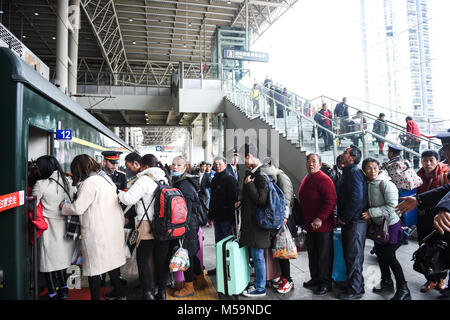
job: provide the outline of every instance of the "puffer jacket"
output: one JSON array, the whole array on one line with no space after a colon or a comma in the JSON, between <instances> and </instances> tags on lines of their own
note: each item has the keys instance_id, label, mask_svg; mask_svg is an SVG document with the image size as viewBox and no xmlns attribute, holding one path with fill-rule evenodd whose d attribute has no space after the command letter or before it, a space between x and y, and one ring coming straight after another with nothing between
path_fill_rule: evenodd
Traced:
<instances>
[{"instance_id":1,"label":"puffer jacket","mask_svg":"<svg viewBox=\"0 0 450 320\"><path fill-rule=\"evenodd\" d=\"M394 183L390 181L392 179L382 170L376 179L368 182L368 189L369 213L371 218L376 224L381 225L385 217L388 221L389 226L396 224L400 219L394 209L398 202L398 191Z\"/></svg>"},{"instance_id":2,"label":"puffer jacket","mask_svg":"<svg viewBox=\"0 0 450 320\"><path fill-rule=\"evenodd\" d=\"M154 193L157 187L156 181L163 181L166 185L168 182L163 170L157 167L151 167L137 174L137 180L127 192L119 191L119 200L126 205L136 205L136 214L135 221L137 226L141 219L148 220L145 215L145 211L141 199L142 199L147 209L147 213L151 222L153 220L154 212L154 202L150 205L154 197Z\"/></svg>"},{"instance_id":3,"label":"puffer jacket","mask_svg":"<svg viewBox=\"0 0 450 320\"><path fill-rule=\"evenodd\" d=\"M285 217L287 220L292 212L292 210L294 199L294 195L292 183L289 177L280 169L273 166L264 165L259 169L270 177L272 181L276 183L284 193L286 206Z\"/></svg>"}]
</instances>

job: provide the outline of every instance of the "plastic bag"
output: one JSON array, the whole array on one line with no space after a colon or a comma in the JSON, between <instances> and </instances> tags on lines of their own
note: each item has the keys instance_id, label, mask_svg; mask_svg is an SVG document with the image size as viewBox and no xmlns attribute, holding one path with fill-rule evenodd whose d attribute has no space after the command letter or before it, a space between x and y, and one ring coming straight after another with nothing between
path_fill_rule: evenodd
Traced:
<instances>
[{"instance_id":1,"label":"plastic bag","mask_svg":"<svg viewBox=\"0 0 450 320\"><path fill-rule=\"evenodd\" d=\"M184 271L186 271L189 267L190 266L189 261L188 251L181 247L175 252L170 262L169 267L171 272Z\"/></svg>"},{"instance_id":2,"label":"plastic bag","mask_svg":"<svg viewBox=\"0 0 450 320\"><path fill-rule=\"evenodd\" d=\"M293 259L297 258L298 254L297 252L297 248L288 228L283 225L278 232L275 238L274 245L272 249L273 257L281 259Z\"/></svg>"}]
</instances>

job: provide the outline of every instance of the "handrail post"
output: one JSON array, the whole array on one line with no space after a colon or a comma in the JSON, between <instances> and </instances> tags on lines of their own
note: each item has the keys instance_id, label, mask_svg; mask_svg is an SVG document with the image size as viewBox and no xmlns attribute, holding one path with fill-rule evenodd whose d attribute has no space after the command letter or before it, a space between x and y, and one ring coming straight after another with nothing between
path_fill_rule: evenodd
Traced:
<instances>
[{"instance_id":1,"label":"handrail post","mask_svg":"<svg viewBox=\"0 0 450 320\"><path fill-rule=\"evenodd\" d=\"M338 151L337 150L337 134L336 136L333 132L332 134L333 140L333 161L336 165L335 161L336 161Z\"/></svg>"},{"instance_id":2,"label":"handrail post","mask_svg":"<svg viewBox=\"0 0 450 320\"><path fill-rule=\"evenodd\" d=\"M363 157L366 158L368 157L368 148L367 141L366 132L363 128L362 133L362 141L363 147L362 145L363 149Z\"/></svg>"},{"instance_id":3,"label":"handrail post","mask_svg":"<svg viewBox=\"0 0 450 320\"><path fill-rule=\"evenodd\" d=\"M288 137L288 124L287 119L288 113L286 107L284 107L284 111L285 123L285 128L286 140Z\"/></svg>"},{"instance_id":4,"label":"handrail post","mask_svg":"<svg viewBox=\"0 0 450 320\"><path fill-rule=\"evenodd\" d=\"M319 152L318 131L317 127L317 123L314 122L314 127L312 128L314 128L315 144L315 153L318 153Z\"/></svg>"}]
</instances>

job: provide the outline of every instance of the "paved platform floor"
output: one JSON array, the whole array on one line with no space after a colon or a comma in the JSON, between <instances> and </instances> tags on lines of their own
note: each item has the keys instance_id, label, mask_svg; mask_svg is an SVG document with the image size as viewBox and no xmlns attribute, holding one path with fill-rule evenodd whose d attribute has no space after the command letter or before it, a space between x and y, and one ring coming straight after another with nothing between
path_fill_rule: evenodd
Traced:
<instances>
[{"instance_id":1,"label":"paved platform floor","mask_svg":"<svg viewBox=\"0 0 450 320\"><path fill-rule=\"evenodd\" d=\"M262 300L336 300L338 295L341 291L338 284L334 289L324 296L316 296L310 289L303 288L302 284L310 279L307 252L300 252L298 258L291 261L291 276L294 281L294 286L290 293L284 294L279 294L272 288L268 288L266 297L259 298ZM433 290L427 293L420 293L420 287L425 281L424 277L413 270L411 258L413 253L418 247L417 241L410 240L409 244L401 246L397 252L397 256L403 268L412 296L412 300L440 300L441 295L437 290ZM370 254L373 244L372 240L367 240L365 250L366 252L364 264L365 292L362 300L386 300L393 296L393 293L381 294L376 294L372 292L372 287L380 281L380 272L376 256ZM130 260L122 269L122 273L128 280L128 293L127 297L129 300L140 299L141 291L138 287L137 269L134 261ZM210 227L204 227L204 263L206 270L215 268L215 256L214 229ZM206 299L199 291L199 295L189 298L189 300ZM215 276L208 276L215 288L216 287ZM244 300L253 299L241 296L240 299ZM168 293L172 291L169 288Z\"/></svg>"}]
</instances>

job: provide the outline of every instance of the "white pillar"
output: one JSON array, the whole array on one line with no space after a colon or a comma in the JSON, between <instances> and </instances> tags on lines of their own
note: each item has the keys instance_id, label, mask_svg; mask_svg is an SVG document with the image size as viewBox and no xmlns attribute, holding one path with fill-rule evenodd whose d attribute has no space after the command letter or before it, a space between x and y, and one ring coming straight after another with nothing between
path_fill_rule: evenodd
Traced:
<instances>
[{"instance_id":1,"label":"white pillar","mask_svg":"<svg viewBox=\"0 0 450 320\"><path fill-rule=\"evenodd\" d=\"M210 162L211 154L211 150L212 140L210 124L210 114L208 113L204 113L203 116L203 130L204 150L204 161L209 162Z\"/></svg>"},{"instance_id":2,"label":"white pillar","mask_svg":"<svg viewBox=\"0 0 450 320\"><path fill-rule=\"evenodd\" d=\"M118 127L114 127L114 134L118 136L119 138L120 134L120 128Z\"/></svg>"},{"instance_id":3,"label":"white pillar","mask_svg":"<svg viewBox=\"0 0 450 320\"><path fill-rule=\"evenodd\" d=\"M190 127L188 131L189 141L189 162L191 165L192 167L193 163L193 159L194 141L194 127Z\"/></svg>"},{"instance_id":4,"label":"white pillar","mask_svg":"<svg viewBox=\"0 0 450 320\"><path fill-rule=\"evenodd\" d=\"M69 67L68 84L68 94L75 94L77 91L77 79L78 57L78 46L80 13L80 0L70 0L70 10L71 8L70 17L70 22L72 26L71 32L69 34L69 58L72 63ZM73 96L72 99L77 100Z\"/></svg>"},{"instance_id":5,"label":"white pillar","mask_svg":"<svg viewBox=\"0 0 450 320\"><path fill-rule=\"evenodd\" d=\"M59 89L64 93L67 93L68 81L68 0L57 0L56 37L57 44L56 53L56 79L60 81L60 85Z\"/></svg>"},{"instance_id":6,"label":"white pillar","mask_svg":"<svg viewBox=\"0 0 450 320\"><path fill-rule=\"evenodd\" d=\"M124 138L126 144L129 145L130 141L129 136L130 129L129 127L125 127L125 138L124 136L125 140Z\"/></svg>"}]
</instances>

